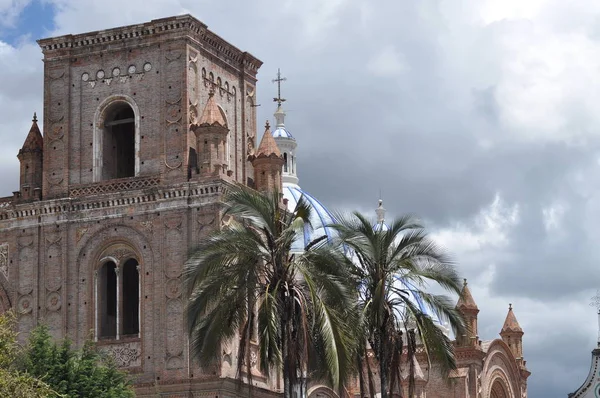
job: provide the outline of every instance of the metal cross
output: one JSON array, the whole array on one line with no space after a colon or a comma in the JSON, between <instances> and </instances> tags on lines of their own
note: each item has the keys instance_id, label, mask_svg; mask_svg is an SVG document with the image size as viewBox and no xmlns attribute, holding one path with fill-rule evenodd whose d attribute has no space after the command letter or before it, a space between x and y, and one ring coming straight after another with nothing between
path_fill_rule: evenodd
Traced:
<instances>
[{"instance_id":1,"label":"metal cross","mask_svg":"<svg viewBox=\"0 0 600 398\"><path fill-rule=\"evenodd\" d=\"M282 103L283 102L287 100L283 98L281 98L281 82L285 81L288 79L284 77L281 77L280 69L278 67L277 79L273 79L272 82L277 82L278 88L278 97L274 98L273 101L278 103L279 107Z\"/></svg>"},{"instance_id":2,"label":"metal cross","mask_svg":"<svg viewBox=\"0 0 600 398\"><path fill-rule=\"evenodd\" d=\"M592 301L589 306L596 307L597 310L599 314L600 312L600 289L598 290L597 291L596 296L595 296L591 298Z\"/></svg>"}]
</instances>

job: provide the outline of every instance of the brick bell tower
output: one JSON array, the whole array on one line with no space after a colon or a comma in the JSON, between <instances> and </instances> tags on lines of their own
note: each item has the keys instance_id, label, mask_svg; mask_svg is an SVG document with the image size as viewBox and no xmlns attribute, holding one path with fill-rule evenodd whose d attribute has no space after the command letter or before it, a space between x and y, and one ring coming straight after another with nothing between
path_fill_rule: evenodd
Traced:
<instances>
[{"instance_id":1,"label":"brick bell tower","mask_svg":"<svg viewBox=\"0 0 600 398\"><path fill-rule=\"evenodd\" d=\"M0 311L12 307L17 310L19 338L26 339L30 330L43 321L55 339L68 338L80 347L91 337L99 349L114 357L119 367L131 373L138 397L206 395L221 396L235 390L235 372L226 360L212 369L201 369L191 356L185 319L184 266L189 252L196 247L200 239L221 226L221 196L233 184L248 184L255 174L248 156L254 152L256 132L256 75L263 62L220 38L201 22L188 14L128 26L38 40L44 56L44 119L42 136L36 116L18 156L21 166L20 186L12 197L0 198ZM269 379L256 380L257 388L268 388ZM275 180L280 184L281 176L275 172ZM281 162L274 158L263 163Z\"/></svg>"}]
</instances>

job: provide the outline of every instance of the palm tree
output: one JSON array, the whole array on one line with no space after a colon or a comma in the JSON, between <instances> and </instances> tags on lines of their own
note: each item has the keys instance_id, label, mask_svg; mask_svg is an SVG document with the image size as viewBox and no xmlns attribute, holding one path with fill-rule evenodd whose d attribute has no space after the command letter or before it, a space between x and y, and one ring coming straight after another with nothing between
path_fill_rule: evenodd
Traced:
<instances>
[{"instance_id":1,"label":"palm tree","mask_svg":"<svg viewBox=\"0 0 600 398\"><path fill-rule=\"evenodd\" d=\"M239 341L237 368L239 378L246 362L246 376L250 378L249 344L252 336L257 336L260 370L266 374L282 372L284 382L284 397L291 397L294 389L301 389L306 376L322 378L329 381L333 388L338 388L351 371L354 340L349 328L353 321L350 312L352 296L348 287L344 267L340 267L340 256L322 237L310 243L300 255L290 251L293 242L309 221L311 207L303 198L294 209L287 210L282 207L279 193L263 194L234 186L224 197L224 217L231 217L229 224L204 239L190 256L186 265L186 280L191 292L187 311L190 340L195 354L203 366L220 361L221 346L237 337Z\"/></svg>"},{"instance_id":2,"label":"palm tree","mask_svg":"<svg viewBox=\"0 0 600 398\"><path fill-rule=\"evenodd\" d=\"M400 389L400 363L405 360L409 367L409 396L414 395L414 362L418 340L422 345L429 361L433 359L439 364L443 374L447 376L449 371L456 368L451 341L426 312L427 307L438 318L447 319L457 336L464 334L465 326L462 318L448 297L429 293L425 291L428 282L434 282L447 290L460 294L461 284L454 267L448 256L429 239L422 226L408 215L395 220L389 226L384 223L382 215L376 224L357 211L350 215L336 214L336 224L330 226L337 231L339 243L346 248L348 269L353 276L362 313L362 337L370 346L379 366L381 398L387 398L391 392ZM358 364L361 397L368 388L373 397L373 381L365 343L355 357ZM405 347L408 354L403 356ZM368 376L365 382L363 374Z\"/></svg>"}]
</instances>

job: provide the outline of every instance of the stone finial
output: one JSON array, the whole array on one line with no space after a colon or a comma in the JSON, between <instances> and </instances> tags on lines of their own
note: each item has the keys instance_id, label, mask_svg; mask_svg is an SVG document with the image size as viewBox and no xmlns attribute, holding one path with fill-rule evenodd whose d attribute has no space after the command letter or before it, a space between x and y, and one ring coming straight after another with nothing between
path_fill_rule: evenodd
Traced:
<instances>
[{"instance_id":1,"label":"stone finial","mask_svg":"<svg viewBox=\"0 0 600 398\"><path fill-rule=\"evenodd\" d=\"M461 309L478 310L478 307L474 300L467 283L466 277L463 281L463 287L459 299L457 303L456 308Z\"/></svg>"},{"instance_id":2,"label":"stone finial","mask_svg":"<svg viewBox=\"0 0 600 398\"><path fill-rule=\"evenodd\" d=\"M36 112L34 112L32 121L33 123L37 123L38 119L37 118Z\"/></svg>"},{"instance_id":3,"label":"stone finial","mask_svg":"<svg viewBox=\"0 0 600 398\"><path fill-rule=\"evenodd\" d=\"M509 304L508 314L507 315L503 326L501 331L501 335L505 333L509 333L513 332L519 333L523 333L523 331L519 324L513 311L512 304Z\"/></svg>"}]
</instances>

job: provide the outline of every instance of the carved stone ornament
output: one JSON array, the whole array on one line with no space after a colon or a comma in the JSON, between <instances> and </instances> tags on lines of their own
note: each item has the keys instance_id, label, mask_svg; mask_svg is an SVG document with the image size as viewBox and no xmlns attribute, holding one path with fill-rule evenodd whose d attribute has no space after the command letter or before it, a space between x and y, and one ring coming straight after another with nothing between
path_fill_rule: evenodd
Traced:
<instances>
[{"instance_id":1,"label":"carved stone ornament","mask_svg":"<svg viewBox=\"0 0 600 398\"><path fill-rule=\"evenodd\" d=\"M9 248L8 243L2 243L4 244L0 244L0 271L4 276L4 277L8 279L8 275L9 253Z\"/></svg>"},{"instance_id":2,"label":"carved stone ornament","mask_svg":"<svg viewBox=\"0 0 600 398\"><path fill-rule=\"evenodd\" d=\"M141 356L140 347L139 343L125 343L123 344L113 345L100 349L105 353L110 356L114 359L117 366L121 368L132 367L137 367L141 366Z\"/></svg>"},{"instance_id":3,"label":"carved stone ornament","mask_svg":"<svg viewBox=\"0 0 600 398\"><path fill-rule=\"evenodd\" d=\"M17 304L17 308L19 313L24 314L29 313L31 312L33 308L32 297L29 295L25 295L21 297L20 297Z\"/></svg>"},{"instance_id":4,"label":"carved stone ornament","mask_svg":"<svg viewBox=\"0 0 600 398\"><path fill-rule=\"evenodd\" d=\"M168 280L165 286L165 293L168 298L173 299L177 298L180 296L181 292L181 280L177 278L178 279L168 279Z\"/></svg>"},{"instance_id":5,"label":"carved stone ornament","mask_svg":"<svg viewBox=\"0 0 600 398\"><path fill-rule=\"evenodd\" d=\"M153 223L150 219L149 221L144 221L140 222L142 229L151 233L153 230Z\"/></svg>"},{"instance_id":6,"label":"carved stone ornament","mask_svg":"<svg viewBox=\"0 0 600 398\"><path fill-rule=\"evenodd\" d=\"M114 251L112 253L115 258L120 261L121 260L126 257L130 257L135 258L135 254L130 250L125 248L121 248Z\"/></svg>"},{"instance_id":7,"label":"carved stone ornament","mask_svg":"<svg viewBox=\"0 0 600 398\"><path fill-rule=\"evenodd\" d=\"M59 293L57 292L53 292L49 294L48 295L46 301L46 306L48 310L53 311L58 311L61 307L61 298Z\"/></svg>"},{"instance_id":8,"label":"carved stone ornament","mask_svg":"<svg viewBox=\"0 0 600 398\"><path fill-rule=\"evenodd\" d=\"M80 228L78 228L76 232L76 242L77 244L86 233L88 230L88 228L82 227Z\"/></svg>"}]
</instances>

